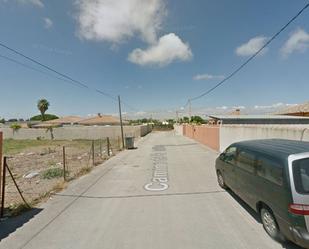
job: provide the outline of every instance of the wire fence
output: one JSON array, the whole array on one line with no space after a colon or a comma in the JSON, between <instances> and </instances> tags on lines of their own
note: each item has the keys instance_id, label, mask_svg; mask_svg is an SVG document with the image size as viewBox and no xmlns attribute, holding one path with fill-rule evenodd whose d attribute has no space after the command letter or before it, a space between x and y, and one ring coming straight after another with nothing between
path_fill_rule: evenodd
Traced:
<instances>
[{"instance_id":1,"label":"wire fence","mask_svg":"<svg viewBox=\"0 0 309 249\"><path fill-rule=\"evenodd\" d=\"M89 172L94 167L100 164L121 150L121 146L120 139L107 139L93 140L53 141L42 146L27 146L19 152L12 155L7 154L4 161L7 164L3 166L2 179L4 188L3 187L1 202L6 215L12 214L22 206L29 206L34 205L43 199L49 197L51 193L65 188L66 182L70 181Z\"/></svg>"}]
</instances>

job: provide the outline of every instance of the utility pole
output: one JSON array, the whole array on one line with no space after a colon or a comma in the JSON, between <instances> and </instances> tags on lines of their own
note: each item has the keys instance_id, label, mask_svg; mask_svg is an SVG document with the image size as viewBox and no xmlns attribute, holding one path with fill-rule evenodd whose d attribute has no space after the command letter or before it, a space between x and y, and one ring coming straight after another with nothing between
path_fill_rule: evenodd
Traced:
<instances>
[{"instance_id":1,"label":"utility pole","mask_svg":"<svg viewBox=\"0 0 309 249\"><path fill-rule=\"evenodd\" d=\"M4 133L0 132L0 196L3 196L1 195L2 193L2 169L3 165L2 161L3 157L2 151L3 143L2 145L3 141L3 134Z\"/></svg>"},{"instance_id":2,"label":"utility pole","mask_svg":"<svg viewBox=\"0 0 309 249\"><path fill-rule=\"evenodd\" d=\"M179 123L179 111L176 110L176 123Z\"/></svg>"},{"instance_id":3,"label":"utility pole","mask_svg":"<svg viewBox=\"0 0 309 249\"><path fill-rule=\"evenodd\" d=\"M123 126L122 116L121 107L121 102L120 95L118 95L119 111L120 122L121 130L122 144L124 150L125 147L124 139Z\"/></svg>"},{"instance_id":4,"label":"utility pole","mask_svg":"<svg viewBox=\"0 0 309 249\"><path fill-rule=\"evenodd\" d=\"M189 98L188 102L189 100L189 116L191 122L192 113L192 110L191 101Z\"/></svg>"}]
</instances>

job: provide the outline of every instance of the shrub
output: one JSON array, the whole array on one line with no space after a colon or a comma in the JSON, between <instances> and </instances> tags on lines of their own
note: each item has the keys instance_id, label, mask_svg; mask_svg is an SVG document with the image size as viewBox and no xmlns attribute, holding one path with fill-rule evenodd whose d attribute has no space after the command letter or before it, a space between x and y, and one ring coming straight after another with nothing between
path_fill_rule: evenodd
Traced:
<instances>
[{"instance_id":1,"label":"shrub","mask_svg":"<svg viewBox=\"0 0 309 249\"><path fill-rule=\"evenodd\" d=\"M18 131L21 127L21 125L17 123L13 123L13 125L12 123L10 127L13 131L13 134Z\"/></svg>"},{"instance_id":2,"label":"shrub","mask_svg":"<svg viewBox=\"0 0 309 249\"><path fill-rule=\"evenodd\" d=\"M42 178L45 179L51 179L56 178L63 177L63 168L59 168L59 167L57 168L50 168L44 171L42 175Z\"/></svg>"},{"instance_id":3,"label":"shrub","mask_svg":"<svg viewBox=\"0 0 309 249\"><path fill-rule=\"evenodd\" d=\"M58 116L51 114L44 114L45 120L43 121L47 121L56 119L60 118ZM37 115L32 117L31 116L30 121L42 121L42 115Z\"/></svg>"}]
</instances>

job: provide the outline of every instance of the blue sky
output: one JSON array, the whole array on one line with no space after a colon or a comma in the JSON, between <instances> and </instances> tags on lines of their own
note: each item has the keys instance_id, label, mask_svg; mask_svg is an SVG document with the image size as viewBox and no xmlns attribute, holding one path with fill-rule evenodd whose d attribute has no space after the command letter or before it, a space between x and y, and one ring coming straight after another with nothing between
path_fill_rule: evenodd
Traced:
<instances>
[{"instance_id":1,"label":"blue sky","mask_svg":"<svg viewBox=\"0 0 309 249\"><path fill-rule=\"evenodd\" d=\"M303 0L292 1L288 0L277 1L213 0L117 0L100 1L86 0L73 1L15 0L0 0L0 41L36 59L89 85L116 96L120 94L124 100L137 110L132 110L124 106L125 112L130 112L137 117L146 116L158 112L173 114L175 110L181 108L189 98L197 95L213 86L237 67L307 3ZM193 110L212 112L240 107L244 110L253 110L260 111L275 106L283 107L290 104L302 103L308 100L309 82L309 10L307 10L258 57L236 76L210 95L193 102ZM117 104L101 95L30 70L0 58L0 84L1 88L0 107L0 116L5 118L18 117L27 118L37 113L36 103L39 98L47 98L51 104L49 112L59 115L84 115L99 113L117 113ZM39 68L32 64L0 47L1 54Z\"/></svg>"}]
</instances>

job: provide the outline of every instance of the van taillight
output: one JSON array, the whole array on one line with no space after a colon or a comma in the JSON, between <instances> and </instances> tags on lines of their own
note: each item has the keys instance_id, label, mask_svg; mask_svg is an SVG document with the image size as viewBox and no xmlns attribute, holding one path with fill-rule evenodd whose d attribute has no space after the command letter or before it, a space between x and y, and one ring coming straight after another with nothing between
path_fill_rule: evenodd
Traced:
<instances>
[{"instance_id":1,"label":"van taillight","mask_svg":"<svg viewBox=\"0 0 309 249\"><path fill-rule=\"evenodd\" d=\"M301 215L309 215L309 205L297 204L290 204L289 207L289 211L294 214Z\"/></svg>"}]
</instances>

